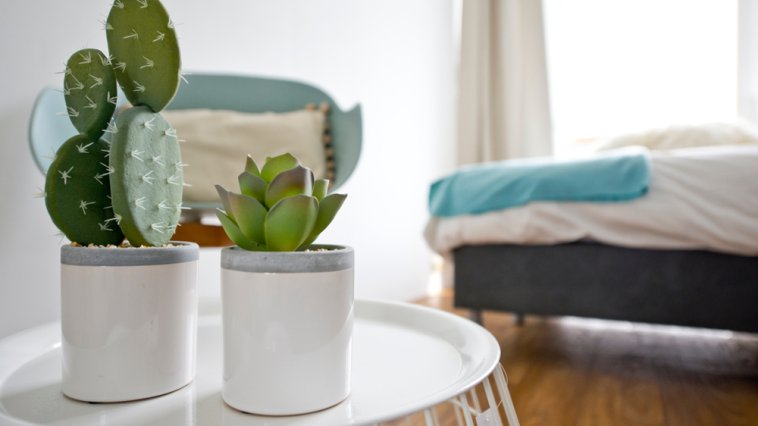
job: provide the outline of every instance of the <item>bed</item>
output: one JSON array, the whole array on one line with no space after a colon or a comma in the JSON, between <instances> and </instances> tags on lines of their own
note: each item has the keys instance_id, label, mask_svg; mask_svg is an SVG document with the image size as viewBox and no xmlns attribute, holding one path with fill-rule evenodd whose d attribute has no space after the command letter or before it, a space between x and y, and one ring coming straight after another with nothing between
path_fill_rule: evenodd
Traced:
<instances>
[{"instance_id":1,"label":"bed","mask_svg":"<svg viewBox=\"0 0 758 426\"><path fill-rule=\"evenodd\" d=\"M620 202L542 201L481 213L446 217L432 216L426 226L425 237L431 247L452 262L455 305L478 312L486 309L510 311L518 314L567 315L663 324L758 332L758 144L715 146L649 152L650 182L645 194L635 199Z\"/></svg>"}]
</instances>

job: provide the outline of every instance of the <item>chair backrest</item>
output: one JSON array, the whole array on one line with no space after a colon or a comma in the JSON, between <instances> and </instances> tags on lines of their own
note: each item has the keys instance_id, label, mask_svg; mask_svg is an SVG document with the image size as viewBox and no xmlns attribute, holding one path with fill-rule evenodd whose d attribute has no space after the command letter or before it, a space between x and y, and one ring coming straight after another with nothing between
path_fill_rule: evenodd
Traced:
<instances>
[{"instance_id":1,"label":"chair backrest","mask_svg":"<svg viewBox=\"0 0 758 426\"><path fill-rule=\"evenodd\" d=\"M326 103L330 105L329 121L335 165L335 173L332 190L337 189L348 179L355 169L360 155L362 142L362 118L360 104L347 111L342 111L328 94L314 86L296 81L252 76L198 73L186 76L187 84L182 84L176 96L167 109L181 109L200 108L233 110L243 112L284 112L302 109L305 105ZM67 117L59 114L66 109L63 93L52 88L45 88L38 96L31 115L29 131L29 142L34 159L41 172L46 172L58 147L77 132ZM124 101L124 96L119 94L120 107Z\"/></svg>"}]
</instances>

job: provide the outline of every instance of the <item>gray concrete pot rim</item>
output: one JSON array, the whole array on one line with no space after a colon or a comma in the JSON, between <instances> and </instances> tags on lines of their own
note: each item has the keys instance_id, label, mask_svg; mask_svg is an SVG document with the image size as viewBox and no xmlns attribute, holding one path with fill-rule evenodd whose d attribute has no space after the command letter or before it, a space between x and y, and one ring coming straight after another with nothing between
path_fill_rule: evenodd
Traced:
<instances>
[{"instance_id":1,"label":"gray concrete pot rim","mask_svg":"<svg viewBox=\"0 0 758 426\"><path fill-rule=\"evenodd\" d=\"M352 247L341 245L332 245L318 244L311 246L308 251L281 252L263 251L248 251L235 246L222 249L221 254L221 268L243 272L262 273L283 273L328 272L354 268L354 251Z\"/></svg>"},{"instance_id":2,"label":"gray concrete pot rim","mask_svg":"<svg viewBox=\"0 0 758 426\"><path fill-rule=\"evenodd\" d=\"M199 257L199 248L197 244L192 242L170 241L171 247L142 247L138 248L106 247L93 247L65 245L61 247L61 264L81 266L144 266L183 263L197 261Z\"/></svg>"}]
</instances>

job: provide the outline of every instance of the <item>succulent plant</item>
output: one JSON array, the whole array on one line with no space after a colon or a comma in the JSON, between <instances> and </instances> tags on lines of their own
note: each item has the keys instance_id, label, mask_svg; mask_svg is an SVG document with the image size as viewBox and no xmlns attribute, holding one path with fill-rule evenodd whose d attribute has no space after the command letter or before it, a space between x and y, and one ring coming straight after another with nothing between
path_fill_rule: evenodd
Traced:
<instances>
[{"instance_id":1,"label":"succulent plant","mask_svg":"<svg viewBox=\"0 0 758 426\"><path fill-rule=\"evenodd\" d=\"M168 242L176 229L182 208L183 166L175 131L158 112L171 101L176 92L180 77L180 57L175 30L165 9L159 0L115 0L106 23L106 31L111 57L95 49L83 49L73 54L67 63L64 79L64 93L69 117L80 134L67 141L59 150L46 178L46 206L55 224L70 240L83 244L118 244L126 237L133 246L161 246ZM115 109L117 81L134 107L121 112L115 121L111 121ZM110 134L110 147L99 139L106 132Z\"/></svg>"},{"instance_id":2,"label":"succulent plant","mask_svg":"<svg viewBox=\"0 0 758 426\"><path fill-rule=\"evenodd\" d=\"M346 198L345 194L327 194L328 180L324 179L314 180L313 172L308 168L302 166L290 153L268 158L260 170L252 158L248 156L245 169L239 176L240 193L230 192L216 184L217 191L223 204L224 210L217 209L217 215L230 239L241 248L253 251L291 251L307 249L330 224Z\"/></svg>"}]
</instances>

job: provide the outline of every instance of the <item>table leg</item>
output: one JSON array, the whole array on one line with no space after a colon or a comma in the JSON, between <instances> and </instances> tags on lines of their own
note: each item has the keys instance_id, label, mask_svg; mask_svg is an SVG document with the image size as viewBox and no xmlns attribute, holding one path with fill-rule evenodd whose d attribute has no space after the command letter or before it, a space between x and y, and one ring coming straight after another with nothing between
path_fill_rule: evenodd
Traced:
<instances>
[{"instance_id":1,"label":"table leg","mask_svg":"<svg viewBox=\"0 0 758 426\"><path fill-rule=\"evenodd\" d=\"M496 384L503 403L509 426L520 426L516 413L508 388L507 383L502 365L498 365L494 372Z\"/></svg>"},{"instance_id":2,"label":"table leg","mask_svg":"<svg viewBox=\"0 0 758 426\"><path fill-rule=\"evenodd\" d=\"M469 318L473 321L480 325L483 325L483 319L482 310L478 309L472 309L470 310L469 311Z\"/></svg>"}]
</instances>

